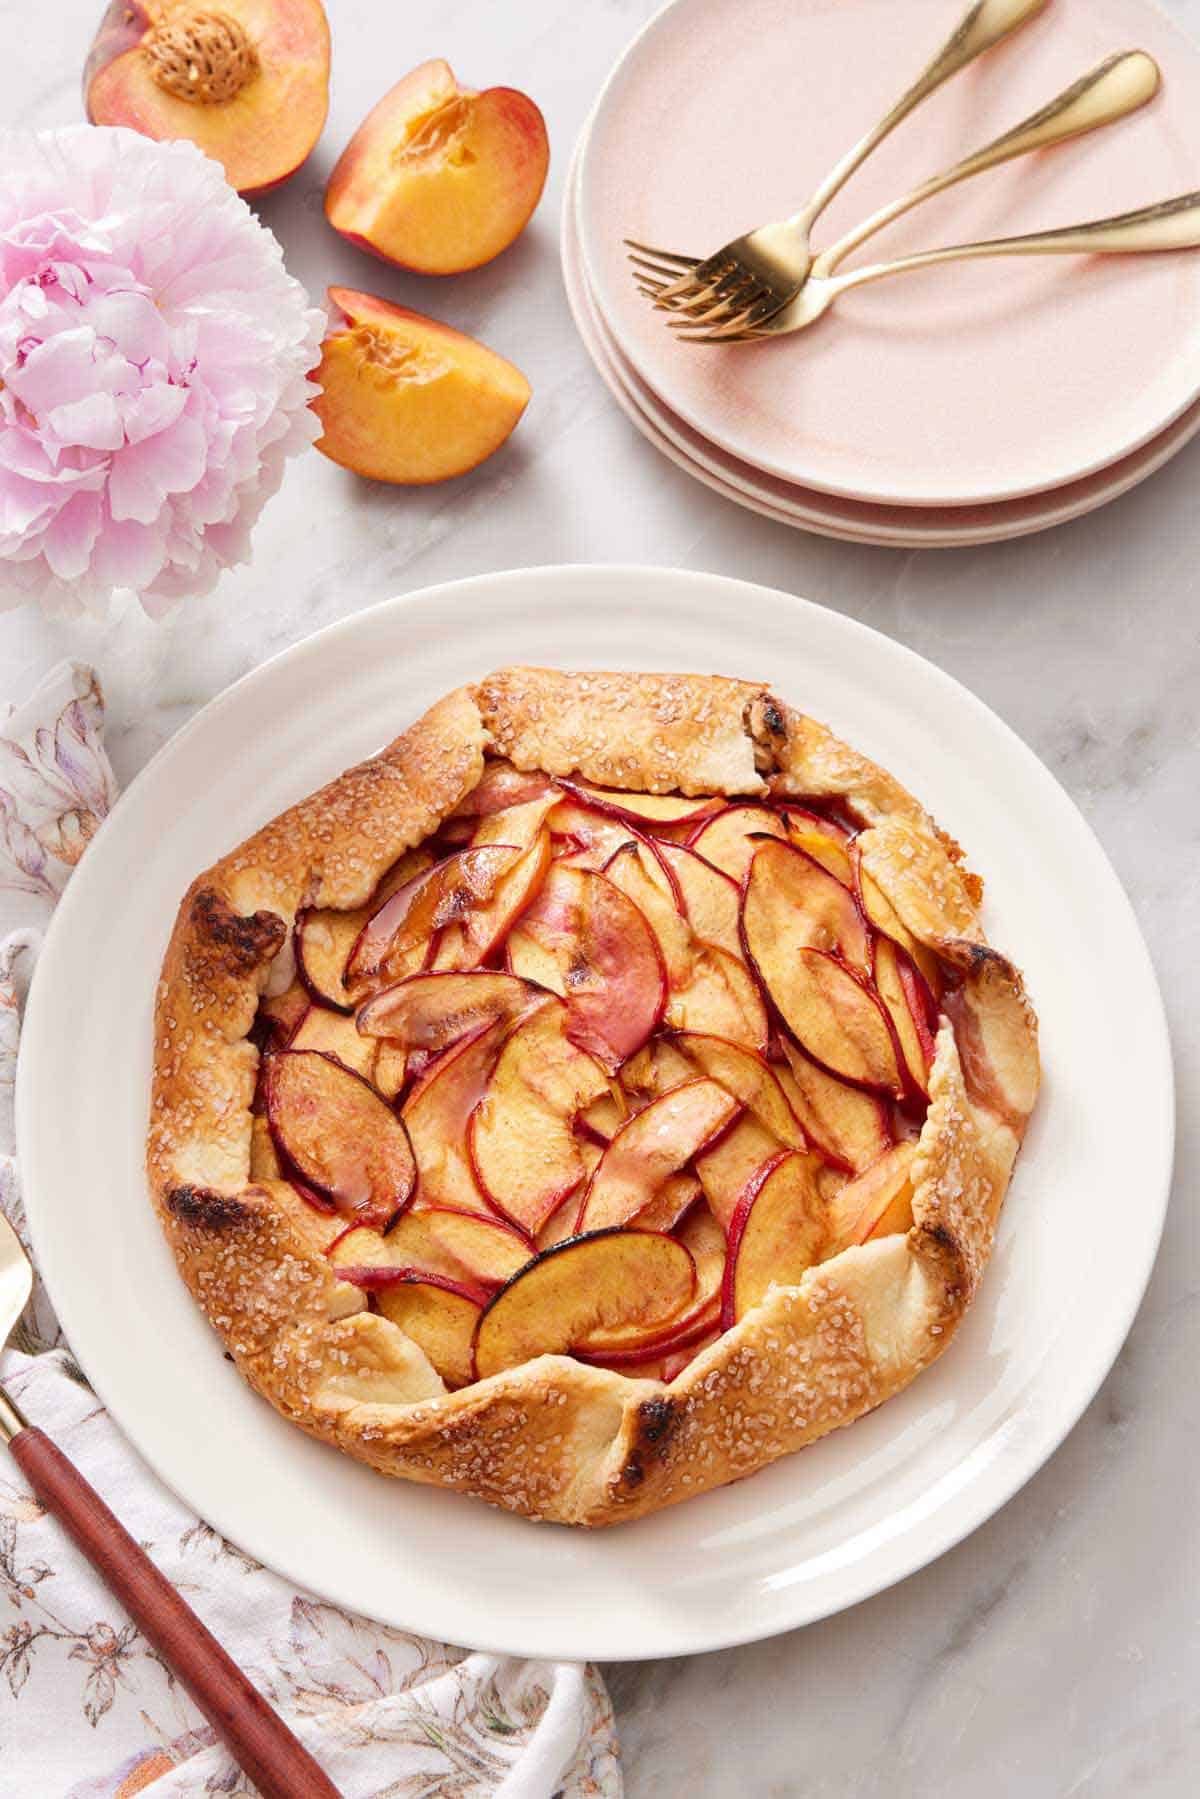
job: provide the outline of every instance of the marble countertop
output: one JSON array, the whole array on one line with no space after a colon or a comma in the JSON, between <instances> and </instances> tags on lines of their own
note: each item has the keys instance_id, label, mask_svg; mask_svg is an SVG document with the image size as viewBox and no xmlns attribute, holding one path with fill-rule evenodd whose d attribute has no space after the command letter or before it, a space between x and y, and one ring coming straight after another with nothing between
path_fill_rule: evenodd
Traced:
<instances>
[{"instance_id":1,"label":"marble countertop","mask_svg":"<svg viewBox=\"0 0 1200 1799\"><path fill-rule=\"evenodd\" d=\"M1194 1097L1200 1072L1200 862L1197 857L1200 663L1200 440L1146 485L1100 513L1042 536L965 552L893 552L826 542L765 521L715 498L656 456L613 405L573 331L557 269L558 210L570 147L608 67L657 0L407 0L328 0L336 41L333 111L322 143L305 169L261 210L283 240L290 267L317 294L335 277L436 312L512 356L531 378L535 398L517 437L475 475L436 489L403 491L362 483L313 453L293 466L258 528L253 565L157 627L131 605L105 623L48 623L31 611L0 616L0 697L16 697L64 653L93 660L109 694L113 759L126 780L195 709L265 657L323 625L397 592L488 569L565 561L649 562L724 572L803 594L900 639L968 684L1038 751L1091 820L1129 890L1156 960L1174 1035L1182 1103L1176 1189L1159 1264L1129 1343L1093 1405L1050 1464L995 1519L931 1568L845 1615L761 1645L706 1657L607 1669L620 1724L630 1799L805 1795L805 1799L1064 1799L1193 1793L1200 1752L1200 1530L1196 1371L1200 1363L1200 1132ZM335 153L388 80L429 55L446 55L466 78L526 87L546 110L555 155L548 193L527 235L499 264L441 286L384 269L338 242L321 220L322 187ZM40 126L79 118L78 73L101 0L0 1L2 122ZM1200 33L1200 0L1172 0L1169 9ZM1112 992L1113 1054L1121 1054L1121 993Z\"/></svg>"}]
</instances>

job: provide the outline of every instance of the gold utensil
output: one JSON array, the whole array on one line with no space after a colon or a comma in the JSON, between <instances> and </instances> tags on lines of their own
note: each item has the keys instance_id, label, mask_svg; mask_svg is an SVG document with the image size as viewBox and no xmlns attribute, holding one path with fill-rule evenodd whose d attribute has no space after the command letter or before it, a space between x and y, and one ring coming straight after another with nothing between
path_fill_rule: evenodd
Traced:
<instances>
[{"instance_id":1,"label":"gold utensil","mask_svg":"<svg viewBox=\"0 0 1200 1799\"><path fill-rule=\"evenodd\" d=\"M763 226L734 240L707 258L692 260L631 242L631 250L674 265L672 277L658 299L702 311L719 301L759 302L765 307L781 308L796 293L808 274L810 262L809 234L817 219L875 148L926 98L1041 11L1049 0L974 0L954 31L923 73L880 122L831 171L806 205L790 218Z\"/></svg>"},{"instance_id":2,"label":"gold utensil","mask_svg":"<svg viewBox=\"0 0 1200 1799\"><path fill-rule=\"evenodd\" d=\"M922 202L955 185L1019 157L1063 143L1124 118L1148 103L1159 90L1162 75L1155 60L1143 51L1112 54L1037 111L982 148L874 214L810 261L809 276L827 276L864 241ZM742 327L763 323L781 308L771 299L729 295L702 305L694 301L682 305L672 300L674 261L655 261L655 254L645 250L631 257L639 289L657 305L699 324L725 323Z\"/></svg>"},{"instance_id":3,"label":"gold utensil","mask_svg":"<svg viewBox=\"0 0 1200 1799\"><path fill-rule=\"evenodd\" d=\"M752 326L727 322L709 325L678 323L677 335L686 342L751 342L792 333L810 327L844 292L887 278L947 262L1006 255L1092 254L1140 254L1200 248L1200 192L1194 192L1135 211L1066 228L937 249L827 277L811 276L789 305L768 319Z\"/></svg>"},{"instance_id":4,"label":"gold utensil","mask_svg":"<svg viewBox=\"0 0 1200 1799\"><path fill-rule=\"evenodd\" d=\"M264 1799L340 1799L339 1793L301 1744L127 1532L81 1474L42 1431L30 1425L0 1387L0 1433L41 1505L56 1517L166 1663L176 1673ZM0 1347L6 1342L30 1296L33 1274L18 1238L0 1214Z\"/></svg>"}]
</instances>

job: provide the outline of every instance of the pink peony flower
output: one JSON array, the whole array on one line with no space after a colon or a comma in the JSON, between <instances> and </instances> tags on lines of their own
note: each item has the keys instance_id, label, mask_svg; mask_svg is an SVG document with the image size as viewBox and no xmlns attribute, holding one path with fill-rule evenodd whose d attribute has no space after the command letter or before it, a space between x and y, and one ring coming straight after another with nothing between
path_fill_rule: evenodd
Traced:
<instances>
[{"instance_id":1,"label":"pink peony flower","mask_svg":"<svg viewBox=\"0 0 1200 1799\"><path fill-rule=\"evenodd\" d=\"M116 590L135 590L152 616L210 588L223 568L245 559L250 525L280 482L286 457L311 442L319 429L308 407L325 319L284 269L279 243L228 185L219 166L187 142L159 143L124 129L84 126L49 132L0 132L0 606L35 597L55 612L103 611Z\"/></svg>"}]
</instances>

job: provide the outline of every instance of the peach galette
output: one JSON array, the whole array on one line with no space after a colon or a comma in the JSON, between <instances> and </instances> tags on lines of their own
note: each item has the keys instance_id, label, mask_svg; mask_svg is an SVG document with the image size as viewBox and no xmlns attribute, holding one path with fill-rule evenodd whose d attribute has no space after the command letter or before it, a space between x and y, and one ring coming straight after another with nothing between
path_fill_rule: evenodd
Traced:
<instances>
[{"instance_id":1,"label":"peach galette","mask_svg":"<svg viewBox=\"0 0 1200 1799\"><path fill-rule=\"evenodd\" d=\"M564 673L513 667L448 696L384 751L281 816L195 882L181 908L159 986L149 1167L155 1200L187 1281L243 1373L287 1418L386 1472L467 1491L530 1516L596 1525L635 1516L741 1476L857 1417L903 1387L944 1349L976 1288L1039 1078L1035 1022L1016 969L983 940L978 885L953 844L893 778L757 685L711 677Z\"/></svg>"}]
</instances>

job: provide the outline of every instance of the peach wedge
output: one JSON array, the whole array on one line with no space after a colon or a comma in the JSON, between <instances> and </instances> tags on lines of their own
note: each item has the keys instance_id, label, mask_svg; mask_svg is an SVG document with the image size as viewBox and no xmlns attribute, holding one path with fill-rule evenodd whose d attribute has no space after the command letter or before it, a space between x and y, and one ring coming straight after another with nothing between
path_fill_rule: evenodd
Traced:
<instances>
[{"instance_id":1,"label":"peach wedge","mask_svg":"<svg viewBox=\"0 0 1200 1799\"><path fill-rule=\"evenodd\" d=\"M549 152L545 123L534 101L516 90L498 87L479 92L461 87L446 61L437 58L419 66L389 90L358 129L335 166L326 190L326 215L332 227L351 242L394 264L426 274L447 275L478 267L506 249L522 231L540 199L548 170Z\"/></svg>"},{"instance_id":2,"label":"peach wedge","mask_svg":"<svg viewBox=\"0 0 1200 1799\"><path fill-rule=\"evenodd\" d=\"M96 34L83 77L86 114L92 124L127 127L158 140L186 138L223 165L229 182L243 195L261 194L283 182L303 164L321 133L328 109L330 32L322 0L223 0L211 7L198 0L159 4L151 0L111 0Z\"/></svg>"},{"instance_id":3,"label":"peach wedge","mask_svg":"<svg viewBox=\"0 0 1200 1799\"><path fill-rule=\"evenodd\" d=\"M530 398L529 383L516 367L477 341L437 321L368 294L344 288L330 288L328 297L343 317L325 339L316 379L322 390L312 405L324 431L316 446L333 461L363 476L401 485L427 485L465 473L494 453L512 433Z\"/></svg>"}]
</instances>

